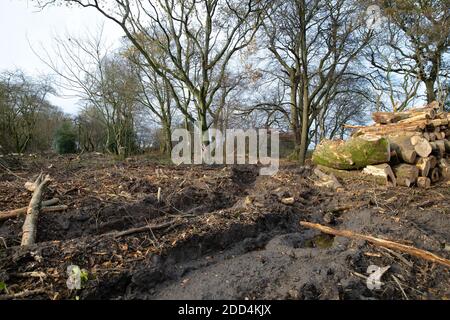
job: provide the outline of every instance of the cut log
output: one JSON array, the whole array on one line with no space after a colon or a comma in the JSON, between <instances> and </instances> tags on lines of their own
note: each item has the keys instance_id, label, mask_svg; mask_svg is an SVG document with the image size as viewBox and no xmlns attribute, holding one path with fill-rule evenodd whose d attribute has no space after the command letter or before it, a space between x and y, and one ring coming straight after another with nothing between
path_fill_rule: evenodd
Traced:
<instances>
[{"instance_id":1,"label":"cut log","mask_svg":"<svg viewBox=\"0 0 450 320\"><path fill-rule=\"evenodd\" d=\"M434 132L430 132L428 133L429 135L429 139L428 141L432 142L436 140L436 134Z\"/></svg>"},{"instance_id":2,"label":"cut log","mask_svg":"<svg viewBox=\"0 0 450 320\"><path fill-rule=\"evenodd\" d=\"M430 171L429 178L430 178L432 183L434 183L438 182L440 178L439 170L436 166L436 168L434 168Z\"/></svg>"},{"instance_id":3,"label":"cut log","mask_svg":"<svg viewBox=\"0 0 450 320\"><path fill-rule=\"evenodd\" d=\"M442 158L445 154L445 144L443 140L440 140L436 141L430 142L430 144L432 148L432 153L438 157L438 158Z\"/></svg>"},{"instance_id":4,"label":"cut log","mask_svg":"<svg viewBox=\"0 0 450 320\"><path fill-rule=\"evenodd\" d=\"M432 147L429 141L423 137L419 137L415 136L416 137L411 138L411 143L414 142L414 149L419 156L422 157L428 157L432 152Z\"/></svg>"},{"instance_id":5,"label":"cut log","mask_svg":"<svg viewBox=\"0 0 450 320\"><path fill-rule=\"evenodd\" d=\"M449 119L433 119L435 120L428 121L428 125L429 124L435 127L440 126L444 126L449 124Z\"/></svg>"},{"instance_id":6,"label":"cut log","mask_svg":"<svg viewBox=\"0 0 450 320\"><path fill-rule=\"evenodd\" d=\"M3 221L8 219L13 218L26 214L28 207L24 207L22 208L16 209L8 211L2 212L0 212L0 221ZM43 212L56 211L55 209L56 208L60 208L57 211L62 211L67 209L67 206L61 206L51 207L54 205L58 203L59 199L55 198L50 200L44 201L42 203L42 207L41 211ZM54 209L49 209L49 208L53 208Z\"/></svg>"},{"instance_id":7,"label":"cut log","mask_svg":"<svg viewBox=\"0 0 450 320\"><path fill-rule=\"evenodd\" d=\"M372 114L372 118L375 123L383 124L387 124L394 123L401 120L406 119L411 115L407 113L381 112L375 112Z\"/></svg>"},{"instance_id":8,"label":"cut log","mask_svg":"<svg viewBox=\"0 0 450 320\"><path fill-rule=\"evenodd\" d=\"M439 163L439 167L440 175L446 180L450 180L450 166L449 162L445 159L440 159Z\"/></svg>"},{"instance_id":9,"label":"cut log","mask_svg":"<svg viewBox=\"0 0 450 320\"><path fill-rule=\"evenodd\" d=\"M340 170L323 166L319 165L316 167L321 170L323 172L330 175L332 174L336 177L343 179L355 180L360 181L366 181L370 183L376 182L377 183L381 183L382 186L385 186L385 182L377 179L372 178L374 177L357 170Z\"/></svg>"},{"instance_id":10,"label":"cut log","mask_svg":"<svg viewBox=\"0 0 450 320\"><path fill-rule=\"evenodd\" d=\"M396 151L395 150L391 150L391 154L389 163L392 167L392 165L396 165L400 163L401 162L399 156L398 156Z\"/></svg>"},{"instance_id":11,"label":"cut log","mask_svg":"<svg viewBox=\"0 0 450 320\"><path fill-rule=\"evenodd\" d=\"M434 142L436 143L435 144L439 150L439 152L442 156L442 157L444 156L446 152L446 148L444 140L438 140Z\"/></svg>"},{"instance_id":12,"label":"cut log","mask_svg":"<svg viewBox=\"0 0 450 320\"><path fill-rule=\"evenodd\" d=\"M389 142L390 142L391 150L395 150L401 161L411 164L414 164L416 160L417 154L415 150L415 146L413 146L411 141L412 137L408 135L394 135L392 136L388 136Z\"/></svg>"},{"instance_id":13,"label":"cut log","mask_svg":"<svg viewBox=\"0 0 450 320\"><path fill-rule=\"evenodd\" d=\"M322 165L334 168L347 170L364 168L368 165L374 165L389 162L390 158L390 145L388 139L379 136L369 135L361 135L363 136L353 137L347 141L337 140L323 140L317 147L313 154L312 158L313 164Z\"/></svg>"},{"instance_id":14,"label":"cut log","mask_svg":"<svg viewBox=\"0 0 450 320\"><path fill-rule=\"evenodd\" d=\"M397 184L403 186L409 187L413 185L416 181L419 175L419 170L415 165L405 164L400 164L398 165L393 167L393 170L397 180Z\"/></svg>"},{"instance_id":15,"label":"cut log","mask_svg":"<svg viewBox=\"0 0 450 320\"><path fill-rule=\"evenodd\" d=\"M388 164L381 164L379 165L370 165L363 169L363 173L373 176L377 183L381 185L391 186L395 187L397 183L396 178L391 168Z\"/></svg>"},{"instance_id":16,"label":"cut log","mask_svg":"<svg viewBox=\"0 0 450 320\"><path fill-rule=\"evenodd\" d=\"M429 112L425 112L409 117L409 118L398 121L398 123L410 123L422 120L430 119L434 119L435 115L435 111L432 109L431 108Z\"/></svg>"},{"instance_id":17,"label":"cut log","mask_svg":"<svg viewBox=\"0 0 450 320\"><path fill-rule=\"evenodd\" d=\"M326 174L319 169L320 168L315 168L314 171L315 175L318 176L321 181L316 181L315 184L316 186L323 187L332 188L338 191L343 190L344 190L343 186L342 185L333 174Z\"/></svg>"},{"instance_id":18,"label":"cut log","mask_svg":"<svg viewBox=\"0 0 450 320\"><path fill-rule=\"evenodd\" d=\"M399 251L420 258L449 267L450 267L450 260L440 257L430 252L410 246L392 241L387 240L370 236L357 233L347 230L339 230L318 224L308 222L304 221L300 221L300 225L308 228L312 228L320 231L324 233L358 240L362 240L367 241L375 245Z\"/></svg>"},{"instance_id":19,"label":"cut log","mask_svg":"<svg viewBox=\"0 0 450 320\"><path fill-rule=\"evenodd\" d=\"M419 143L420 140L423 139L423 133L422 135L418 134L417 135L413 135L411 138L411 140L410 140L412 145L414 146L418 143Z\"/></svg>"},{"instance_id":20,"label":"cut log","mask_svg":"<svg viewBox=\"0 0 450 320\"><path fill-rule=\"evenodd\" d=\"M438 162L436 157L432 155L428 156L430 157L426 157L429 159L430 163L430 169L434 168L436 167Z\"/></svg>"},{"instance_id":21,"label":"cut log","mask_svg":"<svg viewBox=\"0 0 450 320\"><path fill-rule=\"evenodd\" d=\"M421 122L406 124L392 124L382 125L368 126L364 126L344 125L344 128L358 129L353 135L361 135L365 133L370 133L374 134L383 135L401 132L410 132L411 135L416 134L415 132L419 132L425 129L428 123L427 121L419 121Z\"/></svg>"},{"instance_id":22,"label":"cut log","mask_svg":"<svg viewBox=\"0 0 450 320\"><path fill-rule=\"evenodd\" d=\"M431 167L431 161L428 157L426 158L419 158L416 164L417 168L418 166L420 176L423 177L428 177Z\"/></svg>"},{"instance_id":23,"label":"cut log","mask_svg":"<svg viewBox=\"0 0 450 320\"><path fill-rule=\"evenodd\" d=\"M432 108L422 108L418 109L413 109L408 111L400 112L375 112L372 114L372 118L375 123L383 124L402 123L408 123L426 119L434 119L436 116L436 111Z\"/></svg>"},{"instance_id":24,"label":"cut log","mask_svg":"<svg viewBox=\"0 0 450 320\"><path fill-rule=\"evenodd\" d=\"M48 175L44 177L41 173L35 181L35 186L32 198L28 207L26 216L25 221L22 228L22 235L21 246L26 246L31 245L35 243L37 228L37 222L39 213L41 206L42 200L42 196L44 192L46 187L51 181L50 177Z\"/></svg>"},{"instance_id":25,"label":"cut log","mask_svg":"<svg viewBox=\"0 0 450 320\"><path fill-rule=\"evenodd\" d=\"M426 189L430 187L431 186L431 182L430 178L426 177L420 177L417 179L417 183L418 187L424 188Z\"/></svg>"}]
</instances>

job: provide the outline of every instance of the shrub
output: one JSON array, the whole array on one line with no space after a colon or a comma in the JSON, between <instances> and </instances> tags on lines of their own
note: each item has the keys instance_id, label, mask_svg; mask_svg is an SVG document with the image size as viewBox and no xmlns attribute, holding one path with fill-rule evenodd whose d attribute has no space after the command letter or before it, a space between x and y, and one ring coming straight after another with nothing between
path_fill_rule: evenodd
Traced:
<instances>
[{"instance_id":1,"label":"shrub","mask_svg":"<svg viewBox=\"0 0 450 320\"><path fill-rule=\"evenodd\" d=\"M70 122L64 122L57 130L55 134L54 144L56 151L60 154L76 153L77 149L77 143L76 145L77 136L75 130Z\"/></svg>"}]
</instances>

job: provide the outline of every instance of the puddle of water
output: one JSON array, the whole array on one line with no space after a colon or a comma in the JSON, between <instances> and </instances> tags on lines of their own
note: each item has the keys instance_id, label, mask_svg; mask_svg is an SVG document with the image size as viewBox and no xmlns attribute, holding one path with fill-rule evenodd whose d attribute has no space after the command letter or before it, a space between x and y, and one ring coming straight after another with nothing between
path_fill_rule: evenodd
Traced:
<instances>
[{"instance_id":1,"label":"puddle of water","mask_svg":"<svg viewBox=\"0 0 450 320\"><path fill-rule=\"evenodd\" d=\"M330 235L322 233L310 239L305 242L306 247L324 249L329 248L333 245L335 236Z\"/></svg>"}]
</instances>

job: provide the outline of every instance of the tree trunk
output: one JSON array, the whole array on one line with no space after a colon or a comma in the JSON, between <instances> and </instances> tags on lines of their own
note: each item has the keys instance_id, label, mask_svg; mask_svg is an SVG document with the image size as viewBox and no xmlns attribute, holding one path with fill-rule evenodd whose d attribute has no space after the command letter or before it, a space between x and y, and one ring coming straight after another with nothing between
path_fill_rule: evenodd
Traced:
<instances>
[{"instance_id":1,"label":"tree trunk","mask_svg":"<svg viewBox=\"0 0 450 320\"><path fill-rule=\"evenodd\" d=\"M297 100L298 85L298 81L294 70L290 76L291 87L290 98L290 102L291 124L291 130L293 131L295 148L294 151L296 158L299 158L299 154L301 142L301 137L299 125L298 105Z\"/></svg>"},{"instance_id":2,"label":"tree trunk","mask_svg":"<svg viewBox=\"0 0 450 320\"><path fill-rule=\"evenodd\" d=\"M171 134L172 136L171 128L170 124L169 124L167 119L163 119L163 129L165 138L164 145L164 150L163 150L166 155L169 156L171 155L172 147L173 147L171 138L172 139Z\"/></svg>"},{"instance_id":3,"label":"tree trunk","mask_svg":"<svg viewBox=\"0 0 450 320\"><path fill-rule=\"evenodd\" d=\"M316 149L313 154L313 163L336 169L346 170L363 168L369 165L374 165L389 162L390 160L390 145L388 140L383 137L368 135L361 135L363 136L353 137L347 141L337 140L323 140Z\"/></svg>"},{"instance_id":4,"label":"tree trunk","mask_svg":"<svg viewBox=\"0 0 450 320\"><path fill-rule=\"evenodd\" d=\"M301 135L299 155L299 162L301 166L305 164L307 148L308 148L308 144L309 122L309 93L308 86L304 84L302 90L302 94L303 98L302 103L302 116L301 131ZM305 80L302 81L305 82Z\"/></svg>"},{"instance_id":5,"label":"tree trunk","mask_svg":"<svg viewBox=\"0 0 450 320\"><path fill-rule=\"evenodd\" d=\"M431 79L424 81L425 83L427 98L427 103L429 104L435 101L436 100L436 96L434 90L434 83L435 81Z\"/></svg>"}]
</instances>

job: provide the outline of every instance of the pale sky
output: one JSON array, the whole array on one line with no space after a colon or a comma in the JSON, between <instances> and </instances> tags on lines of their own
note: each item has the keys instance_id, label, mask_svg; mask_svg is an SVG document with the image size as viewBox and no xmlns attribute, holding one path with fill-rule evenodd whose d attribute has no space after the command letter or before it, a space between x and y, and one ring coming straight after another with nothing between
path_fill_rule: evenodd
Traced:
<instances>
[{"instance_id":1,"label":"pale sky","mask_svg":"<svg viewBox=\"0 0 450 320\"><path fill-rule=\"evenodd\" d=\"M93 9L57 7L48 7L41 11L34 7L32 1L22 0L0 0L0 71L20 69L32 76L36 76L51 73L50 69L36 57L30 47L30 43L37 51L41 46L52 47L52 40L55 36L69 34L78 34L87 31L92 31L103 24L105 37L110 41L119 40L122 35L121 30L111 22L106 20ZM65 112L74 113L78 110L76 98L51 97L51 103L61 107Z\"/></svg>"}]
</instances>

